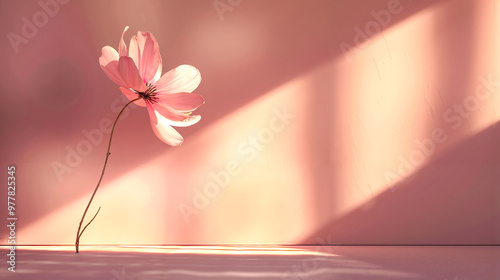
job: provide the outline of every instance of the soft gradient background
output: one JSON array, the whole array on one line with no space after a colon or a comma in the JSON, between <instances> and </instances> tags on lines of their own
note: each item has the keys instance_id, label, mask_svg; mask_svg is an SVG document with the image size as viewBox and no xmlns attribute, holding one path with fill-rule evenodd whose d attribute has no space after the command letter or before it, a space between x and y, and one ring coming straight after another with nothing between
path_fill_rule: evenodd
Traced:
<instances>
[{"instance_id":1,"label":"soft gradient background","mask_svg":"<svg viewBox=\"0 0 500 280\"><path fill-rule=\"evenodd\" d=\"M6 222L7 166L16 165L17 242L21 244L73 244L82 212L98 179L103 163L109 134L108 125L126 101L116 85L102 72L97 61L105 44L116 48L124 26L130 26L125 42L138 30L152 32L160 44L164 72L183 63L200 68L203 80L196 92L204 96L206 103L196 111L203 119L195 126L178 129L186 140L181 147L168 147L153 135L145 109L132 106L117 125L106 175L89 212L89 220L100 205L102 209L81 240L85 244L500 244L500 120L499 27L500 1L449 0L441 1L382 0L374 1L206 0L93 1L65 0L16 1L0 0L1 36L0 101L2 180L0 195L1 219ZM4 225L0 242L6 244L7 233Z\"/></svg>"}]
</instances>

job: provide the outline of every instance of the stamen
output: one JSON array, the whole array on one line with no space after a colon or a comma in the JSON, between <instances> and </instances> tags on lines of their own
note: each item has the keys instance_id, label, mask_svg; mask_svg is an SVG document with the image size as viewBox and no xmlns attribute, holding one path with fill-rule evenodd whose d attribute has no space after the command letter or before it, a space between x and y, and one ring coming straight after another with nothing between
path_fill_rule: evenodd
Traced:
<instances>
[{"instance_id":1,"label":"stamen","mask_svg":"<svg viewBox=\"0 0 500 280\"><path fill-rule=\"evenodd\" d=\"M147 88L146 91L142 92L136 91L138 90L130 89L132 90L138 94L144 101L151 103L157 103L159 99L156 95L156 90L157 90L156 86L153 85L149 83L146 84Z\"/></svg>"}]
</instances>

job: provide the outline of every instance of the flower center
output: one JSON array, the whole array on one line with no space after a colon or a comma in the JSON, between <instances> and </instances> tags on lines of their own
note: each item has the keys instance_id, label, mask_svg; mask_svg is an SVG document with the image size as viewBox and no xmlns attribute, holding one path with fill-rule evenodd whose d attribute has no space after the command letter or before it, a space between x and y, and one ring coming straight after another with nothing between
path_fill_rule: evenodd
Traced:
<instances>
[{"instance_id":1,"label":"flower center","mask_svg":"<svg viewBox=\"0 0 500 280\"><path fill-rule=\"evenodd\" d=\"M149 83L146 84L147 88L146 91L142 92L137 91L132 89L134 91L143 99L147 102L151 103L156 103L158 102L158 98L156 95L156 90L157 90L155 86Z\"/></svg>"}]
</instances>

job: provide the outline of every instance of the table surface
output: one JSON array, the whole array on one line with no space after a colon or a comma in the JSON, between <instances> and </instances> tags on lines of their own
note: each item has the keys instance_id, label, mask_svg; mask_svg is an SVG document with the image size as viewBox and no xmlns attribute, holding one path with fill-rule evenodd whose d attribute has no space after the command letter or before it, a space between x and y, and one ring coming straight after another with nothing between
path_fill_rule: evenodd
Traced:
<instances>
[{"instance_id":1,"label":"table surface","mask_svg":"<svg viewBox=\"0 0 500 280\"><path fill-rule=\"evenodd\" d=\"M500 247L496 246L125 246L82 246L78 255L71 246L25 246L17 247L15 253L15 273L8 270L9 247L1 246L0 254L4 259L0 274L0 279L96 279L119 280L186 279L292 279L296 280L315 279L360 279L420 279L463 280L500 279Z\"/></svg>"}]
</instances>

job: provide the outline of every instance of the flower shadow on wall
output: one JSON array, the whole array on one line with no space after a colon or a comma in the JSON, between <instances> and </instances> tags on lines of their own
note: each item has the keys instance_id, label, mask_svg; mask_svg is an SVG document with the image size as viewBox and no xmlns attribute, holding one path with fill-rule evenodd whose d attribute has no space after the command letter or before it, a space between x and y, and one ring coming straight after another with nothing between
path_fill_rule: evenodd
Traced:
<instances>
[{"instance_id":1,"label":"flower shadow on wall","mask_svg":"<svg viewBox=\"0 0 500 280\"><path fill-rule=\"evenodd\" d=\"M198 115L190 115L193 111L204 103L203 96L192 93L201 82L201 75L195 67L188 65L181 65L161 76L162 66L162 60L159 51L159 46L154 36L149 32L143 32L139 31L137 35L132 37L128 50L123 37L129 27L126 26L119 43L118 51L109 46L103 47L99 62L103 70L110 79L120 86L120 90L130 101L122 109L115 120L112 129L104 164L100 178L80 221L76 237L75 246L77 254L79 250L79 241L82 234L99 213L100 208L89 222L82 228L83 221L93 199L102 180L110 153L110 147L114 130L117 122L126 107L133 103L147 108L152 128L156 136L165 143L174 146L180 146L184 138L171 126L180 127L186 127L195 124L202 118Z\"/></svg>"}]
</instances>

